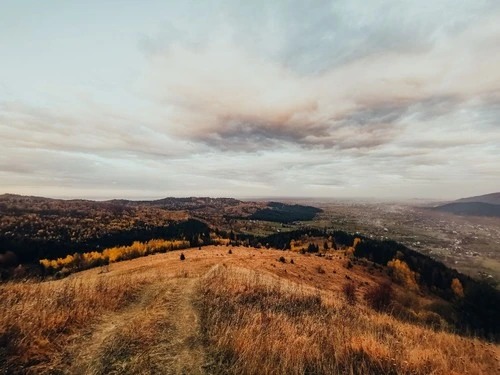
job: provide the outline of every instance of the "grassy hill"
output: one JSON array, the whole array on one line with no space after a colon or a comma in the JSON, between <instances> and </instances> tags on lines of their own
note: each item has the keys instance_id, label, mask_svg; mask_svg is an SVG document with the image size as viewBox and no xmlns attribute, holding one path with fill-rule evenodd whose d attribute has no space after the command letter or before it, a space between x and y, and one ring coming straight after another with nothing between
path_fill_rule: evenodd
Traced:
<instances>
[{"instance_id":1,"label":"grassy hill","mask_svg":"<svg viewBox=\"0 0 500 375\"><path fill-rule=\"evenodd\" d=\"M322 257L291 251L279 251L247 247L207 246L200 249L182 250L185 260L180 260L180 251L157 254L76 273L64 279L41 282L8 282L0 285L0 373L19 374L75 374L144 373L187 374L305 374L492 374L498 370L499 346L479 339L456 334L438 312L448 306L441 298L420 288L409 288L408 284L398 283L385 267L352 256L348 250L331 252Z\"/></svg>"}]
</instances>

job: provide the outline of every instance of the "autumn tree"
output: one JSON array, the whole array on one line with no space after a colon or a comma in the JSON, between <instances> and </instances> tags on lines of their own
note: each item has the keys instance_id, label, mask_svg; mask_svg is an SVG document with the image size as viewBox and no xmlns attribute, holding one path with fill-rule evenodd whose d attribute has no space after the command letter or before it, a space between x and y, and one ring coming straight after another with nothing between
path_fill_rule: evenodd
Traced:
<instances>
[{"instance_id":1,"label":"autumn tree","mask_svg":"<svg viewBox=\"0 0 500 375\"><path fill-rule=\"evenodd\" d=\"M407 263L402 260L398 259L394 259L388 262L387 266L391 269L394 280L399 283L412 289L418 289L418 285L416 279L416 273L411 270Z\"/></svg>"},{"instance_id":2,"label":"autumn tree","mask_svg":"<svg viewBox=\"0 0 500 375\"><path fill-rule=\"evenodd\" d=\"M464 290L462 284L458 278L453 278L451 284L451 288L456 296L460 298L463 298L464 296Z\"/></svg>"}]
</instances>

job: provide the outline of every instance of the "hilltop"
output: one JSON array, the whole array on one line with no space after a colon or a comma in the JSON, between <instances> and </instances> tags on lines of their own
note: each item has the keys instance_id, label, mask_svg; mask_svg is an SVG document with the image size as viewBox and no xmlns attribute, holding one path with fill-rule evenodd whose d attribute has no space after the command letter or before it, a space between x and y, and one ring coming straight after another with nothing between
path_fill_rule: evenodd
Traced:
<instances>
[{"instance_id":1,"label":"hilltop","mask_svg":"<svg viewBox=\"0 0 500 375\"><path fill-rule=\"evenodd\" d=\"M0 328L0 372L15 374L85 373L246 374L279 373L350 374L412 374L447 373L492 374L498 369L499 346L481 340L455 334L441 315L451 312L442 299L427 292L392 283L388 297L376 289L391 280L384 268L353 258L340 251L322 257L290 251L280 251L232 246L208 246L201 249L183 250L185 260L179 260L179 252L153 255L81 272L64 279L45 282L12 283L1 285Z\"/></svg>"}]
</instances>

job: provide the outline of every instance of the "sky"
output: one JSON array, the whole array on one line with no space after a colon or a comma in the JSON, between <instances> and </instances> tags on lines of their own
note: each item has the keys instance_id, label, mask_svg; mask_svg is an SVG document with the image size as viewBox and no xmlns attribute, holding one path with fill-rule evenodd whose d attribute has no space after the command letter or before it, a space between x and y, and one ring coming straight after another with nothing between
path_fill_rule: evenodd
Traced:
<instances>
[{"instance_id":1,"label":"sky","mask_svg":"<svg viewBox=\"0 0 500 375\"><path fill-rule=\"evenodd\" d=\"M68 198L159 198L169 196L298 197L407 199L412 198L451 199L500 191L500 0L465 0L217 1L45 0L0 0L0 192Z\"/></svg>"}]
</instances>

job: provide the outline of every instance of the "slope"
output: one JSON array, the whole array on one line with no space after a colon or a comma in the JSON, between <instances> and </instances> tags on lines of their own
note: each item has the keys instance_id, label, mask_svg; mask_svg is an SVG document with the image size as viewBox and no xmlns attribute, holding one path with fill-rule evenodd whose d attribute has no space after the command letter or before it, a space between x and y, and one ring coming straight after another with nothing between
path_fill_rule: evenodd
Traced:
<instances>
[{"instance_id":1,"label":"slope","mask_svg":"<svg viewBox=\"0 0 500 375\"><path fill-rule=\"evenodd\" d=\"M478 202L491 204L500 205L500 192L496 192L498 193L494 193L478 196L469 197L456 200L455 202L459 203L463 203Z\"/></svg>"},{"instance_id":2,"label":"slope","mask_svg":"<svg viewBox=\"0 0 500 375\"><path fill-rule=\"evenodd\" d=\"M475 216L500 217L500 205L480 202L455 202L433 208L433 210L460 215Z\"/></svg>"},{"instance_id":3,"label":"slope","mask_svg":"<svg viewBox=\"0 0 500 375\"><path fill-rule=\"evenodd\" d=\"M447 332L446 323L428 309L440 301L436 298L398 285L393 286L398 303L389 311L376 312L361 299L376 285L389 279L383 267L376 267L365 261L347 258L347 254L340 251L326 257L245 247L208 246L200 250L194 249L183 251L186 259L181 261L177 252L148 256L74 274L66 279L40 283L12 283L0 285L0 373L124 374L147 373L170 374L237 373L357 373L356 366L366 374L381 372L399 374L456 373L489 374L496 370L499 347L474 338L461 337ZM354 285L357 303L349 304L342 291L345 283ZM406 317L395 313L405 302Z\"/></svg>"}]
</instances>

